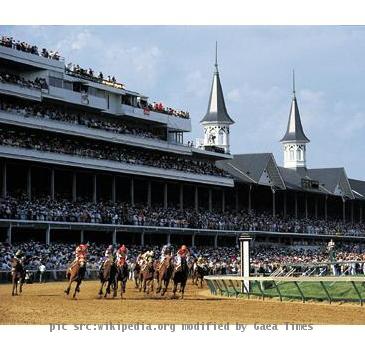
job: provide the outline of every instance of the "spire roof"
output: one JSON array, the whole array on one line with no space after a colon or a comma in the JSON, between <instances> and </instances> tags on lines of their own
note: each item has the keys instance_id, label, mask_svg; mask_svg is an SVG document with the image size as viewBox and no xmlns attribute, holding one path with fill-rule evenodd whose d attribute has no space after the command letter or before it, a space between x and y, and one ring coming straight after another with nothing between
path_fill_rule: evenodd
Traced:
<instances>
[{"instance_id":1,"label":"spire roof","mask_svg":"<svg viewBox=\"0 0 365 350\"><path fill-rule=\"evenodd\" d=\"M302 125L296 97L295 92L295 73L293 69L293 96L291 106L287 128L286 134L284 136L279 142L289 142L294 141L306 143L311 142L304 133Z\"/></svg>"},{"instance_id":2,"label":"spire roof","mask_svg":"<svg viewBox=\"0 0 365 350\"><path fill-rule=\"evenodd\" d=\"M220 81L218 68L217 55L217 44L216 42L215 61L215 69L212 82L210 95L207 113L201 121L202 122L223 122L233 124L234 122L230 117L227 111L225 104L223 92L222 87Z\"/></svg>"}]
</instances>

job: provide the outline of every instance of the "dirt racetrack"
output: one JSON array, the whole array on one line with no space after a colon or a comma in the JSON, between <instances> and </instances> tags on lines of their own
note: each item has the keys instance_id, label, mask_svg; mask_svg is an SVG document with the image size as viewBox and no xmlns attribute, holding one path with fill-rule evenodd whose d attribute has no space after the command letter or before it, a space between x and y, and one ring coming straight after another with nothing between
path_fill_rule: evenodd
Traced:
<instances>
[{"instance_id":1,"label":"dirt racetrack","mask_svg":"<svg viewBox=\"0 0 365 350\"><path fill-rule=\"evenodd\" d=\"M354 304L334 304L320 303L282 302L275 300L249 300L230 298L221 298L211 296L205 287L203 290L189 284L187 288L185 300L170 299L171 292L166 298L153 295L144 295L138 292L129 281L124 299L98 299L97 294L99 283L95 281L85 281L81 287L81 292L76 300L65 297L63 291L65 286L64 282L53 282L42 284L25 285L22 296L11 297L11 286L7 284L0 285L0 324L47 324L51 323L74 324L107 323L149 323L153 324L170 323L180 324L185 323L209 322L216 323L242 323L246 324L261 323L275 323L282 324L286 322L297 323L326 324L365 324L365 308Z\"/></svg>"}]
</instances>

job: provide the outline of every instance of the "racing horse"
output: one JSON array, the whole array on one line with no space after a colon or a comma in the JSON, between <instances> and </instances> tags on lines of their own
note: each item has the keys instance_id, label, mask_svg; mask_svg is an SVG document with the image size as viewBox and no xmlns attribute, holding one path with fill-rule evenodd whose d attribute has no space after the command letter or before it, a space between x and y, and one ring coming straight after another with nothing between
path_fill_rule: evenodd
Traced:
<instances>
[{"instance_id":1,"label":"racing horse","mask_svg":"<svg viewBox=\"0 0 365 350\"><path fill-rule=\"evenodd\" d=\"M119 281L121 285L121 287L120 296L123 297L123 293L125 293L126 289L126 285L129 275L129 268L127 262L123 261L120 261L122 262L116 264L116 269L117 269L115 281L115 292L117 292Z\"/></svg>"},{"instance_id":2,"label":"racing horse","mask_svg":"<svg viewBox=\"0 0 365 350\"><path fill-rule=\"evenodd\" d=\"M141 281L140 277L141 275L141 268L140 264L136 261L133 268L133 277L135 284L135 288L139 288Z\"/></svg>"},{"instance_id":3,"label":"racing horse","mask_svg":"<svg viewBox=\"0 0 365 350\"><path fill-rule=\"evenodd\" d=\"M103 264L99 272L99 276L101 284L100 287L98 295L100 299L101 298L103 294L103 289L105 284L107 284L104 296L105 299L111 292L111 286L113 289L113 297L116 297L117 293L117 283L116 279L117 273L117 268L113 260L113 259L108 258Z\"/></svg>"},{"instance_id":4,"label":"racing horse","mask_svg":"<svg viewBox=\"0 0 365 350\"><path fill-rule=\"evenodd\" d=\"M161 292L162 297L166 292L174 269L172 257L170 256L166 256L162 264L160 264L158 268L156 270L156 275L157 283L156 294L160 293L161 290Z\"/></svg>"},{"instance_id":5,"label":"racing horse","mask_svg":"<svg viewBox=\"0 0 365 350\"><path fill-rule=\"evenodd\" d=\"M176 298L176 293L178 285L180 285L181 298L183 299L184 295L185 288L187 281L189 273L189 269L186 257L181 257L181 261L180 265L174 267L173 277L172 278L174 283L173 292L173 297Z\"/></svg>"},{"instance_id":6,"label":"racing horse","mask_svg":"<svg viewBox=\"0 0 365 350\"><path fill-rule=\"evenodd\" d=\"M204 277L208 275L209 274L209 270L207 265L206 264L200 265L196 263L195 262L192 279L193 284L199 286L198 282L200 281L200 288L202 288L204 279Z\"/></svg>"},{"instance_id":7,"label":"racing horse","mask_svg":"<svg viewBox=\"0 0 365 350\"><path fill-rule=\"evenodd\" d=\"M66 277L68 280L68 287L63 291L68 295L69 295L72 283L76 281L76 286L73 294L73 298L75 298L77 293L80 292L80 287L81 283L84 278L86 270L86 261L83 259L71 264L66 273Z\"/></svg>"},{"instance_id":8,"label":"racing horse","mask_svg":"<svg viewBox=\"0 0 365 350\"><path fill-rule=\"evenodd\" d=\"M155 270L153 261L148 261L141 267L140 274L140 280L139 289L140 293L142 291L148 294L149 294L150 291L153 291L154 283L154 272Z\"/></svg>"},{"instance_id":9,"label":"racing horse","mask_svg":"<svg viewBox=\"0 0 365 350\"><path fill-rule=\"evenodd\" d=\"M25 279L25 270L20 260L12 257L11 262L11 268L12 288L12 296L18 295L18 282L19 284L19 294L23 293L22 292L22 287L24 283Z\"/></svg>"}]
</instances>

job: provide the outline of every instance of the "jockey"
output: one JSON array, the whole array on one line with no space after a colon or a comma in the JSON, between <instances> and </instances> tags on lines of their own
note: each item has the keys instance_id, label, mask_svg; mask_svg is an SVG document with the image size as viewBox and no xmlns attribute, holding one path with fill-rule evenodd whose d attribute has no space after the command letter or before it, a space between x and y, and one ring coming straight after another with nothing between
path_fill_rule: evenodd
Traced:
<instances>
[{"instance_id":1,"label":"jockey","mask_svg":"<svg viewBox=\"0 0 365 350\"><path fill-rule=\"evenodd\" d=\"M204 268L206 264L206 260L201 256L199 256L197 260L196 265L202 268Z\"/></svg>"},{"instance_id":2,"label":"jockey","mask_svg":"<svg viewBox=\"0 0 365 350\"><path fill-rule=\"evenodd\" d=\"M23 259L24 253L20 250L19 250L15 253L14 258L14 259L19 260L17 261L22 262L22 257Z\"/></svg>"},{"instance_id":3,"label":"jockey","mask_svg":"<svg viewBox=\"0 0 365 350\"><path fill-rule=\"evenodd\" d=\"M141 263L141 268L144 269L149 262L150 264L153 260L154 253L153 250L149 250L151 251L147 251L141 255L142 265Z\"/></svg>"},{"instance_id":4,"label":"jockey","mask_svg":"<svg viewBox=\"0 0 365 350\"><path fill-rule=\"evenodd\" d=\"M177 268L181 265L181 261L184 257L187 260L189 258L190 254L188 249L186 245L182 245L180 249L179 249L175 258L176 264L177 264Z\"/></svg>"},{"instance_id":5,"label":"jockey","mask_svg":"<svg viewBox=\"0 0 365 350\"><path fill-rule=\"evenodd\" d=\"M160 264L161 266L163 262L167 256L171 256L172 252L172 248L169 242L168 244L167 244L162 247L160 259Z\"/></svg>"},{"instance_id":6,"label":"jockey","mask_svg":"<svg viewBox=\"0 0 365 350\"><path fill-rule=\"evenodd\" d=\"M120 266L124 265L128 257L128 250L125 246L124 244L122 245L121 245L117 251L116 256L117 254L117 265Z\"/></svg>"},{"instance_id":7,"label":"jockey","mask_svg":"<svg viewBox=\"0 0 365 350\"><path fill-rule=\"evenodd\" d=\"M114 254L114 249L113 245L109 245L106 250L104 254L104 257L102 257L100 267L100 271L101 271L103 267L105 262L108 260L109 260L113 261L114 259L113 252Z\"/></svg>"},{"instance_id":8,"label":"jockey","mask_svg":"<svg viewBox=\"0 0 365 350\"><path fill-rule=\"evenodd\" d=\"M75 259L72 264L79 262L86 262L86 256L88 252L88 245L86 244L81 244L76 248L75 253Z\"/></svg>"}]
</instances>

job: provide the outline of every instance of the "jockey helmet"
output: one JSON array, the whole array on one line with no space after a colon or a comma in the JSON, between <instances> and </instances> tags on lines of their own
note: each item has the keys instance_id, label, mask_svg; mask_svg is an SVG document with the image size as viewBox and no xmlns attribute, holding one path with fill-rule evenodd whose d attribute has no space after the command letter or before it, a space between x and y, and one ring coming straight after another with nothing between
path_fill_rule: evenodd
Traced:
<instances>
[{"instance_id":1,"label":"jockey helmet","mask_svg":"<svg viewBox=\"0 0 365 350\"><path fill-rule=\"evenodd\" d=\"M108 250L112 250L113 249L113 245L109 245L108 248Z\"/></svg>"},{"instance_id":2,"label":"jockey helmet","mask_svg":"<svg viewBox=\"0 0 365 350\"><path fill-rule=\"evenodd\" d=\"M118 249L122 252L126 252L127 250L127 249L124 244Z\"/></svg>"},{"instance_id":3,"label":"jockey helmet","mask_svg":"<svg viewBox=\"0 0 365 350\"><path fill-rule=\"evenodd\" d=\"M184 251L187 251L187 246L186 245L182 245L180 249Z\"/></svg>"},{"instance_id":4,"label":"jockey helmet","mask_svg":"<svg viewBox=\"0 0 365 350\"><path fill-rule=\"evenodd\" d=\"M17 257L19 257L23 255L23 252L20 250L18 250L15 255Z\"/></svg>"}]
</instances>

